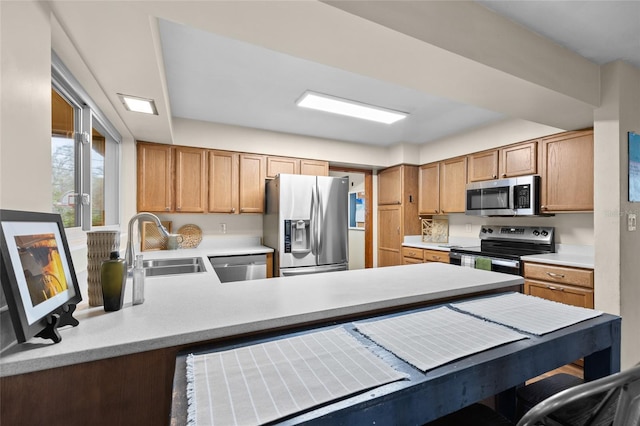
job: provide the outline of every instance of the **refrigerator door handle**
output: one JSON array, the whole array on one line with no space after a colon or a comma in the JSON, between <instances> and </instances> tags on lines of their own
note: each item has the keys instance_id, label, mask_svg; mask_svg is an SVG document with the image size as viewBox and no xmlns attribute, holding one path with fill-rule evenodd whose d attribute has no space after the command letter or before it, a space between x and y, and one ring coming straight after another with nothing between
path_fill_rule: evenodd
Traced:
<instances>
[{"instance_id":1,"label":"refrigerator door handle","mask_svg":"<svg viewBox=\"0 0 640 426\"><path fill-rule=\"evenodd\" d=\"M317 255L317 230L316 232L317 224L317 219L316 212L317 214L316 201L316 193L317 189L315 184L312 188L311 196L310 219L310 236L311 250L312 254Z\"/></svg>"},{"instance_id":2,"label":"refrigerator door handle","mask_svg":"<svg viewBox=\"0 0 640 426\"><path fill-rule=\"evenodd\" d=\"M317 202L316 206L317 210L317 239L318 243L317 252L319 256L324 250L324 240L323 236L324 228L324 223L323 206L322 199L319 189L317 192Z\"/></svg>"}]
</instances>

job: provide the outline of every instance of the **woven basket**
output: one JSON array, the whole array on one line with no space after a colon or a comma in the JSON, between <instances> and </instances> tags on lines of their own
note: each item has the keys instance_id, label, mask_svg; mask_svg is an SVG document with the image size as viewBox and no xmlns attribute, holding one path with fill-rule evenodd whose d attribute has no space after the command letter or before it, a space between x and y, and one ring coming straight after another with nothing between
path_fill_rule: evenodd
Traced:
<instances>
[{"instance_id":1,"label":"woven basket","mask_svg":"<svg viewBox=\"0 0 640 426\"><path fill-rule=\"evenodd\" d=\"M181 248L196 248L201 243L202 239L202 230L196 225L192 224L188 224L179 228L178 233L183 236L183 241L181 244Z\"/></svg>"}]
</instances>

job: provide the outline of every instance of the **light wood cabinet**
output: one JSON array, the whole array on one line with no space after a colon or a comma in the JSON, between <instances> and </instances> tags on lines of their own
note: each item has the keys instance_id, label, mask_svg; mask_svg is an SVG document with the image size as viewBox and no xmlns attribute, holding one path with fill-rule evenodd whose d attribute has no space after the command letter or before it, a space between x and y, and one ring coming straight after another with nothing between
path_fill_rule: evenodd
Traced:
<instances>
[{"instance_id":1,"label":"light wood cabinet","mask_svg":"<svg viewBox=\"0 0 640 426\"><path fill-rule=\"evenodd\" d=\"M266 159L267 165L266 178L275 178L279 174L300 174L300 160L295 158L280 157L268 156Z\"/></svg>"},{"instance_id":2,"label":"light wood cabinet","mask_svg":"<svg viewBox=\"0 0 640 426\"><path fill-rule=\"evenodd\" d=\"M300 175L325 176L329 176L329 163L325 161L316 160L300 159Z\"/></svg>"},{"instance_id":3,"label":"light wood cabinet","mask_svg":"<svg viewBox=\"0 0 640 426\"><path fill-rule=\"evenodd\" d=\"M483 181L487 180L498 179L499 160L499 150L490 150L468 155L468 176L469 182Z\"/></svg>"},{"instance_id":4,"label":"light wood cabinet","mask_svg":"<svg viewBox=\"0 0 640 426\"><path fill-rule=\"evenodd\" d=\"M435 250L423 249L423 262L432 262L449 263L450 261L449 254L446 252Z\"/></svg>"},{"instance_id":5,"label":"light wood cabinet","mask_svg":"<svg viewBox=\"0 0 640 426\"><path fill-rule=\"evenodd\" d=\"M571 305L589 308L594 308L594 271L591 269L585 269L525 262L524 268L525 284L525 294L531 295Z\"/></svg>"},{"instance_id":6,"label":"light wood cabinet","mask_svg":"<svg viewBox=\"0 0 640 426\"><path fill-rule=\"evenodd\" d=\"M421 234L421 225L418 215L417 193L418 189L418 166L400 165L378 172L378 267L402 264L402 244L404 236Z\"/></svg>"},{"instance_id":7,"label":"light wood cabinet","mask_svg":"<svg viewBox=\"0 0 640 426\"><path fill-rule=\"evenodd\" d=\"M436 163L432 163L420 166L419 173L419 215L427 215L456 213L465 211L466 203L467 161L467 157L457 157Z\"/></svg>"},{"instance_id":8,"label":"light wood cabinet","mask_svg":"<svg viewBox=\"0 0 640 426\"><path fill-rule=\"evenodd\" d=\"M541 144L541 212L586 211L593 211L594 154L593 135L593 130L588 130L565 133L542 139Z\"/></svg>"},{"instance_id":9,"label":"light wood cabinet","mask_svg":"<svg viewBox=\"0 0 640 426\"><path fill-rule=\"evenodd\" d=\"M201 213L206 212L207 174L206 151L198 148L182 147L175 147L161 144L147 143L137 143L137 211L160 212L178 212Z\"/></svg>"},{"instance_id":10,"label":"light wood cabinet","mask_svg":"<svg viewBox=\"0 0 640 426\"><path fill-rule=\"evenodd\" d=\"M265 157L261 155L249 154L240 154L239 159L240 168L239 169L239 213L264 213L265 178Z\"/></svg>"},{"instance_id":11,"label":"light wood cabinet","mask_svg":"<svg viewBox=\"0 0 640 426\"><path fill-rule=\"evenodd\" d=\"M442 214L453 213L464 213L466 205L467 162L467 157L457 157L440 162L440 209Z\"/></svg>"},{"instance_id":12,"label":"light wood cabinet","mask_svg":"<svg viewBox=\"0 0 640 426\"><path fill-rule=\"evenodd\" d=\"M468 178L469 182L483 181L488 180L535 174L537 173L537 141L528 141L491 150L476 153L468 155Z\"/></svg>"},{"instance_id":13,"label":"light wood cabinet","mask_svg":"<svg viewBox=\"0 0 640 426\"><path fill-rule=\"evenodd\" d=\"M402 261L401 254L401 245L403 240L402 221L403 211L402 206L397 205L378 206L378 222L379 226L378 239L378 267L400 265Z\"/></svg>"},{"instance_id":14,"label":"light wood cabinet","mask_svg":"<svg viewBox=\"0 0 640 426\"><path fill-rule=\"evenodd\" d=\"M209 154L209 212L237 214L242 213L264 213L265 167L266 162L265 157L260 155L211 150Z\"/></svg>"},{"instance_id":15,"label":"light wood cabinet","mask_svg":"<svg viewBox=\"0 0 640 426\"><path fill-rule=\"evenodd\" d=\"M399 205L402 203L404 176L404 166L396 166L380 171L378 174L378 205Z\"/></svg>"},{"instance_id":16,"label":"light wood cabinet","mask_svg":"<svg viewBox=\"0 0 640 426\"><path fill-rule=\"evenodd\" d=\"M410 247L402 246L402 257L403 255L402 264L408 264L423 263L432 262L449 263L449 253L437 250L425 249Z\"/></svg>"},{"instance_id":17,"label":"light wood cabinet","mask_svg":"<svg viewBox=\"0 0 640 426\"><path fill-rule=\"evenodd\" d=\"M297 174L304 175L325 176L329 176L329 163L325 161L304 159L270 156L266 156L266 178L274 178L279 174Z\"/></svg>"},{"instance_id":18,"label":"light wood cabinet","mask_svg":"<svg viewBox=\"0 0 640 426\"><path fill-rule=\"evenodd\" d=\"M173 148L169 145L145 143L137 143L137 210L151 212L169 212L173 211L174 202L173 193Z\"/></svg>"},{"instance_id":19,"label":"light wood cabinet","mask_svg":"<svg viewBox=\"0 0 640 426\"><path fill-rule=\"evenodd\" d=\"M423 215L440 214L440 172L439 163L432 163L421 166L419 172L419 214Z\"/></svg>"},{"instance_id":20,"label":"light wood cabinet","mask_svg":"<svg viewBox=\"0 0 640 426\"><path fill-rule=\"evenodd\" d=\"M209 151L209 212L214 213L238 213L239 203L239 154L234 152L222 151Z\"/></svg>"},{"instance_id":21,"label":"light wood cabinet","mask_svg":"<svg viewBox=\"0 0 640 426\"><path fill-rule=\"evenodd\" d=\"M207 152L203 149L184 147L175 147L175 211L185 213L204 213L206 209L207 195Z\"/></svg>"}]
</instances>

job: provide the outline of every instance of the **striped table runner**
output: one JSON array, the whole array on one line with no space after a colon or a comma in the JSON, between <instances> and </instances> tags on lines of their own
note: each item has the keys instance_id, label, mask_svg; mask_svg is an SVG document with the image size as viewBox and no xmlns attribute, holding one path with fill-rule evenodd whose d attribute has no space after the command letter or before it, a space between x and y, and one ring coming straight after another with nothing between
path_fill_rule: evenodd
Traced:
<instances>
[{"instance_id":1,"label":"striped table runner","mask_svg":"<svg viewBox=\"0 0 640 426\"><path fill-rule=\"evenodd\" d=\"M276 420L364 390L402 379L407 377L386 364L341 327L327 331L317 332L240 348L228 351L189 356L187 362L188 394L188 425L256 425Z\"/></svg>"},{"instance_id":2,"label":"striped table runner","mask_svg":"<svg viewBox=\"0 0 640 426\"><path fill-rule=\"evenodd\" d=\"M507 343L528 337L502 326L485 321L466 314L457 312L447 307L440 308L379 320L355 323L357 330L394 354L422 371L426 371L455 360Z\"/></svg>"},{"instance_id":3,"label":"striped table runner","mask_svg":"<svg viewBox=\"0 0 640 426\"><path fill-rule=\"evenodd\" d=\"M531 334L541 335L602 315L600 311L568 305L540 298L519 293L507 294L451 304L454 308Z\"/></svg>"}]
</instances>

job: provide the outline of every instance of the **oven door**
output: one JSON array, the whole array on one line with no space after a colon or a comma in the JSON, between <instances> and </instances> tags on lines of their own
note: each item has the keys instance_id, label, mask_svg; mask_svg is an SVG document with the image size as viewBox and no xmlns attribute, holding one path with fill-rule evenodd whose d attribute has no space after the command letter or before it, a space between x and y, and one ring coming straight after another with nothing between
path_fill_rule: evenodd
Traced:
<instances>
[{"instance_id":1,"label":"oven door","mask_svg":"<svg viewBox=\"0 0 640 426\"><path fill-rule=\"evenodd\" d=\"M476 254L468 254L454 251L450 251L450 264L452 264L469 267L476 268L476 260L479 258L485 258L491 260L491 271L505 273L513 275L521 275L521 263L519 260L500 258L489 256L484 256Z\"/></svg>"}]
</instances>

